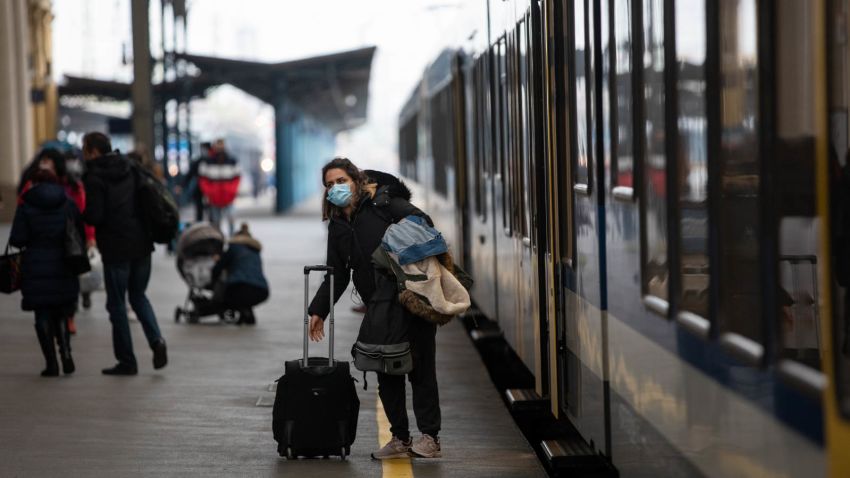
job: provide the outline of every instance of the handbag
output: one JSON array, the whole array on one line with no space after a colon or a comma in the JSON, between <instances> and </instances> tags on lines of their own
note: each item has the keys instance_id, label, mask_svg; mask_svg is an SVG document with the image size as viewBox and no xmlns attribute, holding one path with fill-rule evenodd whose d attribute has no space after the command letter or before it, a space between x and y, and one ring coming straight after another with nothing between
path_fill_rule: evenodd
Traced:
<instances>
[{"instance_id":1,"label":"handbag","mask_svg":"<svg viewBox=\"0 0 850 478\"><path fill-rule=\"evenodd\" d=\"M91 248L88 252L89 262L91 267L90 271L80 275L79 279L80 289L81 293L90 293L103 288L103 270L102 261L97 249Z\"/></svg>"},{"instance_id":2,"label":"handbag","mask_svg":"<svg viewBox=\"0 0 850 478\"><path fill-rule=\"evenodd\" d=\"M10 247L8 243L4 253L0 258L0 292L10 294L19 290L21 285L21 260L22 254L20 251L11 253L9 251Z\"/></svg>"},{"instance_id":3,"label":"handbag","mask_svg":"<svg viewBox=\"0 0 850 478\"><path fill-rule=\"evenodd\" d=\"M71 209L66 206L65 229L65 260L67 265L76 276L90 271L91 267L85 245L78 228L76 218L71 213Z\"/></svg>"}]
</instances>

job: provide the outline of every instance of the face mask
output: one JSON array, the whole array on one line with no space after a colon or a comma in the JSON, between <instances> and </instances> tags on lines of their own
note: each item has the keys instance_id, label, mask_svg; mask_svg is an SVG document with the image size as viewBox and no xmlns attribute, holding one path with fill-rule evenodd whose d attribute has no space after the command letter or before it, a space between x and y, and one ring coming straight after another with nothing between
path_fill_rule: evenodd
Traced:
<instances>
[{"instance_id":1,"label":"face mask","mask_svg":"<svg viewBox=\"0 0 850 478\"><path fill-rule=\"evenodd\" d=\"M339 207L344 207L349 205L352 194L349 184L336 184L328 191L327 198L331 203Z\"/></svg>"}]
</instances>

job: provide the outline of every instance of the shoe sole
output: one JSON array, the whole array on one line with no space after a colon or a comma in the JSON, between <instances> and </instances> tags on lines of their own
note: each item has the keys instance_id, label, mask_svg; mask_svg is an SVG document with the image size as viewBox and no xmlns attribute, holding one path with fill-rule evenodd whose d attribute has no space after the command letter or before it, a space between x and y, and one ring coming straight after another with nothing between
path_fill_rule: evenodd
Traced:
<instances>
[{"instance_id":1,"label":"shoe sole","mask_svg":"<svg viewBox=\"0 0 850 478\"><path fill-rule=\"evenodd\" d=\"M381 457L377 457L373 454L371 454L371 458L374 460L383 461L381 460L395 459L408 458L412 457L410 452L406 452L404 453L400 453Z\"/></svg>"},{"instance_id":2,"label":"shoe sole","mask_svg":"<svg viewBox=\"0 0 850 478\"><path fill-rule=\"evenodd\" d=\"M442 458L441 451L437 451L436 453L430 454L424 454L416 452L412 450L411 451L412 456L419 458Z\"/></svg>"}]
</instances>

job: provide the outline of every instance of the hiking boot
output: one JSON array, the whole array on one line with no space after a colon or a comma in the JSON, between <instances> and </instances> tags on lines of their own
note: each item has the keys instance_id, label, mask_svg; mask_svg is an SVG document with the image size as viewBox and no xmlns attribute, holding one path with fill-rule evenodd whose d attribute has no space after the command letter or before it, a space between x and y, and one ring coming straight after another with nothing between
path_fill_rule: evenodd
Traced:
<instances>
[{"instance_id":1,"label":"hiking boot","mask_svg":"<svg viewBox=\"0 0 850 478\"><path fill-rule=\"evenodd\" d=\"M119 363L113 367L102 370L102 374L107 375L125 376L136 375L138 374L137 368L130 365Z\"/></svg>"},{"instance_id":2,"label":"hiking boot","mask_svg":"<svg viewBox=\"0 0 850 478\"><path fill-rule=\"evenodd\" d=\"M410 438L406 443L393 435L393 438L382 448L371 454L372 459L379 460L401 458L406 458L410 456L411 444Z\"/></svg>"},{"instance_id":3,"label":"hiking boot","mask_svg":"<svg viewBox=\"0 0 850 478\"><path fill-rule=\"evenodd\" d=\"M411 452L416 456L424 458L437 458L441 457L441 448L439 439L427 434L424 434L415 440L410 448Z\"/></svg>"},{"instance_id":4,"label":"hiking boot","mask_svg":"<svg viewBox=\"0 0 850 478\"><path fill-rule=\"evenodd\" d=\"M167 353L166 344L164 339L160 338L155 343L152 348L153 350L153 365L154 369L160 369L166 366L167 362Z\"/></svg>"}]
</instances>

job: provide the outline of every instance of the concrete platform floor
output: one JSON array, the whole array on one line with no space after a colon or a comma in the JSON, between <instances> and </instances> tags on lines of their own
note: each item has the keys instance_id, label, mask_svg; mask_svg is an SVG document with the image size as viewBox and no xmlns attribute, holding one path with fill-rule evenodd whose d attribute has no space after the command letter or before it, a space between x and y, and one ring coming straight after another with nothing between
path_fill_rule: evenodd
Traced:
<instances>
[{"instance_id":1,"label":"concrete platform floor","mask_svg":"<svg viewBox=\"0 0 850 478\"><path fill-rule=\"evenodd\" d=\"M114 364L104 292L94 293L92 309L77 314L78 334L71 340L77 372L71 376L40 378L43 362L34 332L32 314L19 310L20 294L0 296L0 477L252 476L303 476L530 477L545 476L543 469L504 408L480 360L458 322L450 324L438 331L438 368L443 418L443 459L432 460L412 459L383 463L370 460L369 453L379 445L378 421L386 421L376 410L376 377L370 373L368 390L359 389L361 409L357 440L348 461L322 459L289 461L278 457L271 431L271 384L282 373L283 361L300 356L302 339L303 264L323 262L325 254L325 227L313 213L251 219L252 230L264 244L264 266L272 287L271 299L256 310L258 324L254 327L225 326L212 317L197 325L174 324L173 309L184 300L187 289L175 270L174 259L159 250L155 255L149 295L169 346L169 365L159 372L152 369L150 353L138 322L130 320L141 373L134 377L106 377L99 370ZM350 359L349 351L359 327L359 316L351 311L352 294L346 293L337 306L337 358ZM311 354L326 354L327 341L311 347ZM0 227L0 237L8 237L8 225ZM415 422L409 405L412 427Z\"/></svg>"}]
</instances>

